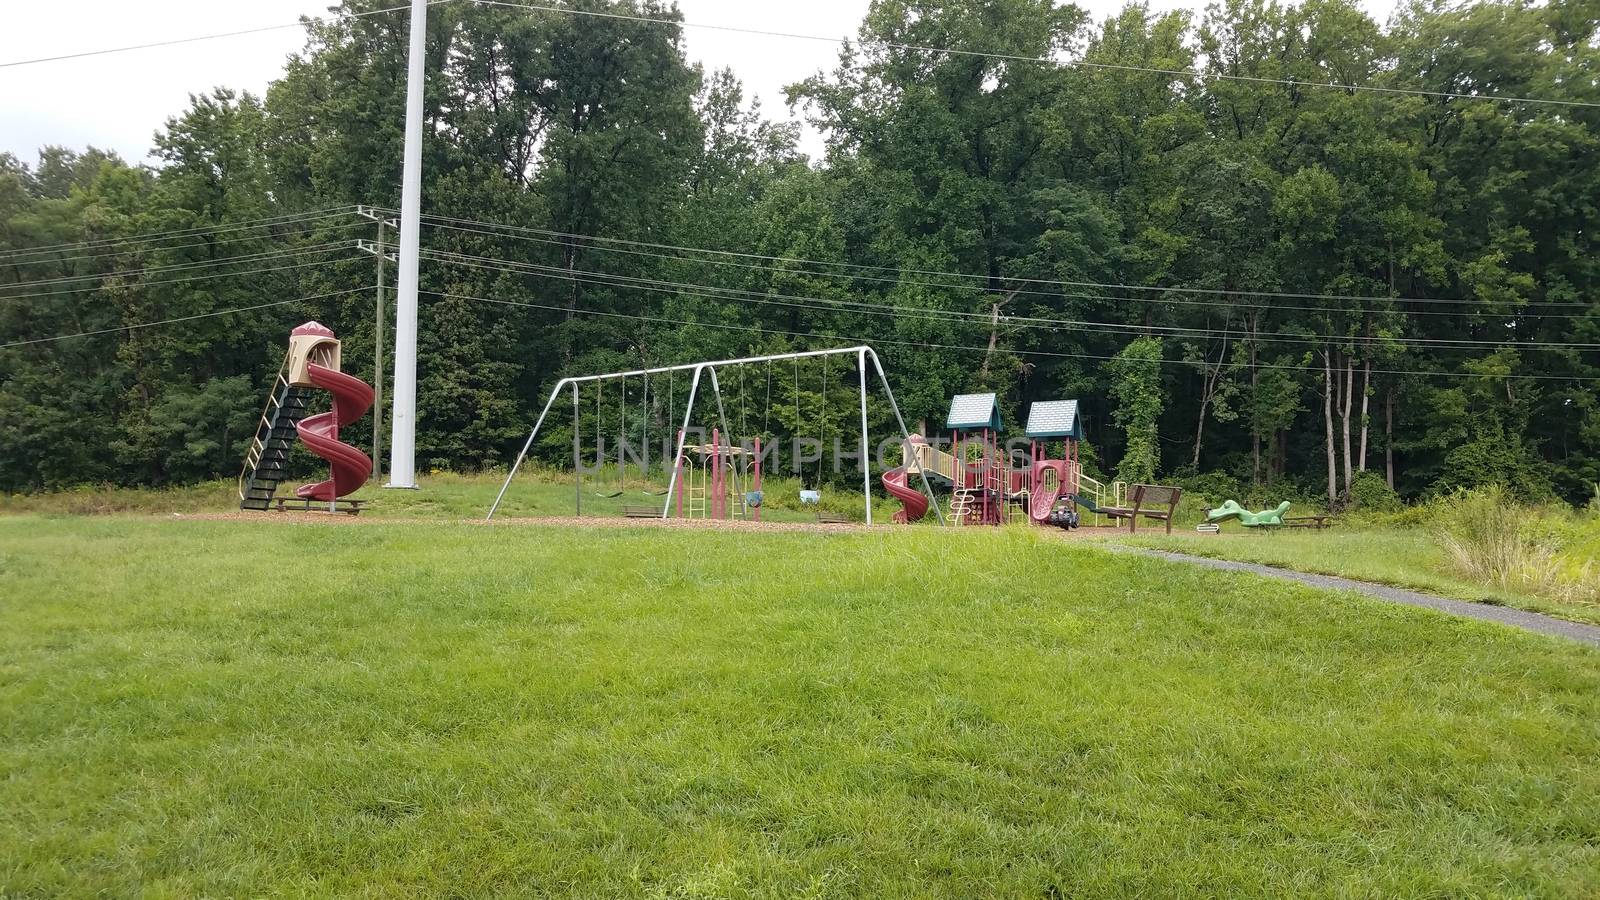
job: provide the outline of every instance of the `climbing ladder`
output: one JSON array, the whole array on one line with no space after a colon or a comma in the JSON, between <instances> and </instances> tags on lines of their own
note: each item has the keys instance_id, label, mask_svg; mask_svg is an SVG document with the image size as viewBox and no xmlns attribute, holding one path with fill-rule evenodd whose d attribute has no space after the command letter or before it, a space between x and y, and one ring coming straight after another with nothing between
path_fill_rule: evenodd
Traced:
<instances>
[{"instance_id":1,"label":"climbing ladder","mask_svg":"<svg viewBox=\"0 0 1600 900\"><path fill-rule=\"evenodd\" d=\"M975 513L979 490L975 488L956 488L950 505L951 520L958 525L968 524L968 518Z\"/></svg>"},{"instance_id":2,"label":"climbing ladder","mask_svg":"<svg viewBox=\"0 0 1600 900\"><path fill-rule=\"evenodd\" d=\"M287 356L285 367L281 367L261 417L256 434L248 451L238 480L239 508L249 510L268 510L278 485L284 478L288 456L298 437L296 426L307 414L313 389L290 384L286 379Z\"/></svg>"},{"instance_id":3,"label":"climbing ladder","mask_svg":"<svg viewBox=\"0 0 1600 900\"><path fill-rule=\"evenodd\" d=\"M688 518L706 518L708 513L708 487L709 475L704 466L697 467L687 455L679 458L679 463L685 476L681 489L687 501L684 512ZM700 477L695 477L698 468Z\"/></svg>"}]
</instances>

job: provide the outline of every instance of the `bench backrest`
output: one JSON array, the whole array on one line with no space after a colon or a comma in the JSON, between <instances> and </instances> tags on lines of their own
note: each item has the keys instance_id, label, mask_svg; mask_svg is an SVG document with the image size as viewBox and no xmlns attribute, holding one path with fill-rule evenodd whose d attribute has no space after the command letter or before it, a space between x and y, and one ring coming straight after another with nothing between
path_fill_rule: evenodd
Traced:
<instances>
[{"instance_id":1,"label":"bench backrest","mask_svg":"<svg viewBox=\"0 0 1600 900\"><path fill-rule=\"evenodd\" d=\"M1169 512L1177 506L1183 490L1177 487L1141 484L1135 484L1131 490L1131 499L1133 508L1138 511L1148 511L1166 507Z\"/></svg>"}]
</instances>

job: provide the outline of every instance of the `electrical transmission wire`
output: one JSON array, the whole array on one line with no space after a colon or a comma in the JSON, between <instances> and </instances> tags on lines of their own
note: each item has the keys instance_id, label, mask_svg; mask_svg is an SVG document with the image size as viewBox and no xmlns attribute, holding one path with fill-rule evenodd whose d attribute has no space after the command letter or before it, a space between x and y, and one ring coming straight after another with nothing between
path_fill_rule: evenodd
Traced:
<instances>
[{"instance_id":1,"label":"electrical transmission wire","mask_svg":"<svg viewBox=\"0 0 1600 900\"><path fill-rule=\"evenodd\" d=\"M774 268L772 263L779 262L812 265L854 266L858 264L819 262L772 256L767 264L685 256L680 254L593 244L589 250L766 272L951 290L990 290L981 284L953 284L865 274ZM1073 290L1045 291L1025 288L1005 290L1006 294L1157 304L1170 304L1228 309L1241 308L1286 311L1330 312L1328 307L1252 302L1204 301L1170 296L1146 297L1086 293ZM547 230L425 215L424 224L433 228L556 246L568 246L571 240L614 242L618 240L551 231L548 238L516 231L542 232ZM1041 279L1002 279L1006 281L1024 280L1039 284L1055 284L1063 287L1082 284L1112 289L1235 295L1257 293L1198 288L1138 286L1081 282L1046 281ZM1485 301L1327 295L1306 295L1320 299L1481 304ZM1396 310L1407 316L1462 317L1495 317L1495 313L1482 311ZM1530 313L1518 310L1516 317L1532 319L1588 319L1590 314ZM749 255L681 246L650 244L685 252L745 256ZM966 273L934 273L944 276L975 279L988 277ZM883 271L917 271L877 267L867 267ZM446 219L436 223L427 219ZM510 233L491 229L510 229ZM449 222L473 222L468 225Z\"/></svg>"},{"instance_id":2,"label":"electrical transmission wire","mask_svg":"<svg viewBox=\"0 0 1600 900\"><path fill-rule=\"evenodd\" d=\"M153 286L211 280L221 278L241 277L307 268L313 266L327 265L358 258L353 253L351 256L332 259L325 259L289 265L241 271L195 275L173 279L150 281L141 281L129 283L126 287L140 289ZM9 300L56 296L69 294L101 292L108 288L103 285L91 287L72 288L28 294L10 295L0 295L0 300ZM336 247L329 250L313 251L319 253L327 253Z\"/></svg>"},{"instance_id":3,"label":"electrical transmission wire","mask_svg":"<svg viewBox=\"0 0 1600 900\"><path fill-rule=\"evenodd\" d=\"M867 344L887 344L927 349L990 353L989 348L880 338L871 339L813 332L801 332L633 314L483 297L445 292L421 290L423 294L449 299L455 299L567 313L652 322L683 327L702 327L751 333ZM1501 376L1489 376L1469 372L1375 369L1370 373L1377 375L1472 378L1499 377L1522 380L1600 382L1600 377L1529 374L1509 374ZM991 352L1011 355L1113 361L1116 356L1033 350L997 350ZM1257 363L1254 368L1309 372L1313 367ZM1211 365L1200 360L1163 359L1158 361L1165 365L1181 365L1191 367L1203 367Z\"/></svg>"},{"instance_id":4,"label":"electrical transmission wire","mask_svg":"<svg viewBox=\"0 0 1600 900\"><path fill-rule=\"evenodd\" d=\"M330 22L347 20L407 10L411 7L408 3L384 8L342 14L335 16L305 16L295 22L277 24L128 45L40 57L0 62L0 68L6 68L91 57L126 52L160 48L302 27L306 21ZM430 6L451 0L428 0Z\"/></svg>"},{"instance_id":5,"label":"electrical transmission wire","mask_svg":"<svg viewBox=\"0 0 1600 900\"><path fill-rule=\"evenodd\" d=\"M137 233L132 235L5 250L0 250L0 257L58 252L66 248L91 249L125 243L148 243L180 236L190 236L204 233L218 234L282 224L298 224L304 221L320 220L350 213L355 208L352 204L315 210L256 219L231 222L210 226L202 226L158 232Z\"/></svg>"},{"instance_id":6,"label":"electrical transmission wire","mask_svg":"<svg viewBox=\"0 0 1600 900\"><path fill-rule=\"evenodd\" d=\"M1315 81L1152 67L1081 60L1062 60L992 51L957 49L871 39L855 40L856 45L950 56L968 57L1074 68L1161 75L1198 81L1218 80L1256 84L1271 84L1302 88L1322 88L1346 91L1498 103L1521 103L1578 108L1600 108L1600 102L1503 95L1477 94L1388 87L1345 82ZM567 15L631 21L671 27L680 27L824 43L845 46L852 43L849 39L810 34L666 19L632 14L499 0L469 0L479 5L548 12Z\"/></svg>"},{"instance_id":7,"label":"electrical transmission wire","mask_svg":"<svg viewBox=\"0 0 1600 900\"><path fill-rule=\"evenodd\" d=\"M2 293L12 288L30 287L133 275L148 275L177 271L210 268L243 262L253 262L305 253L322 252L326 249L353 246L349 241L331 241L299 248L283 248L255 253L194 262L146 267L116 271L63 276L53 278L0 284L0 300L10 295Z\"/></svg>"},{"instance_id":8,"label":"electrical transmission wire","mask_svg":"<svg viewBox=\"0 0 1600 900\"><path fill-rule=\"evenodd\" d=\"M765 292L758 294L740 289L621 275L433 250L426 250L425 256L471 267L612 286L810 309L821 303L846 312L981 325L997 324L993 315L977 312L904 307L833 298L822 298ZM1386 337L1354 335L1335 336L1284 332L1254 332L1226 329L1209 329L1180 326L1143 326L1134 324L1021 316L1000 316L997 323L1012 327L1111 332L1138 334L1154 332L1181 337L1212 337L1296 344L1354 343L1369 346L1393 343L1443 349L1466 349L1477 346L1587 350L1600 349L1600 343L1554 342L1528 342L1462 339Z\"/></svg>"},{"instance_id":9,"label":"electrical transmission wire","mask_svg":"<svg viewBox=\"0 0 1600 900\"><path fill-rule=\"evenodd\" d=\"M257 234L219 240L211 240L173 246L127 247L116 250L75 256L55 257L32 261L0 260L3 265L42 267L47 266L57 266L68 263L153 252L177 252L190 249L219 247L245 242L270 240L274 236L270 234ZM360 221L324 226L332 231L367 226L371 223ZM284 224L302 224L299 222L289 222ZM5 288L16 285L0 285Z\"/></svg>"},{"instance_id":10,"label":"electrical transmission wire","mask_svg":"<svg viewBox=\"0 0 1600 900\"><path fill-rule=\"evenodd\" d=\"M423 219L463 223L578 240L627 245L813 266L827 266L857 270L893 272L966 279L988 279L986 275L967 273L893 267L833 261L823 261L694 247L567 233L551 230L424 214ZM1007 282L1172 293L1188 293L1231 296L1253 296L1293 299L1344 301L1384 301L1423 304L1450 304L1481 305L1486 301L1469 299L1305 293L1184 286L1155 286L1114 283L1017 277L1002 279ZM1563 305L1549 301L1538 305ZM385 214L397 214L394 210L384 209Z\"/></svg>"},{"instance_id":11,"label":"electrical transmission wire","mask_svg":"<svg viewBox=\"0 0 1600 900\"><path fill-rule=\"evenodd\" d=\"M1517 103L1575 108L1600 108L1600 102L1492 94L1479 94L1330 81L1305 80L1110 63L1031 56L994 51L959 49L881 40L855 40L856 45L948 56L965 57L1083 69L1159 75L1196 81L1226 81L1261 85L1268 84L1299 88L1316 88L1396 96L1405 96L1499 103ZM596 18L632 21L648 24L825 43L843 47L852 43L848 38L688 21L678 21L641 15L499 0L460 0L478 5ZM64 54L0 62L0 68L6 68L172 46L302 27L305 21L340 21L407 10L408 4L332 16L305 17L294 22ZM429 7L457 0L429 0Z\"/></svg>"},{"instance_id":12,"label":"electrical transmission wire","mask_svg":"<svg viewBox=\"0 0 1600 900\"><path fill-rule=\"evenodd\" d=\"M270 308L296 303L307 302L373 290L369 286L351 289L228 309L150 322L138 323L76 333L16 341L0 344L0 349L54 342L72 339L147 328Z\"/></svg>"}]
</instances>

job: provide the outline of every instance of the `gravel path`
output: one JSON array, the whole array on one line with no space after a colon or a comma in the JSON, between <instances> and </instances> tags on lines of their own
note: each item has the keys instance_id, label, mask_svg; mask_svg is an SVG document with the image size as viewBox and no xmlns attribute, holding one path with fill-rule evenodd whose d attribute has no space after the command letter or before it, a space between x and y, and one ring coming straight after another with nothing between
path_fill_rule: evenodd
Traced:
<instances>
[{"instance_id":1,"label":"gravel path","mask_svg":"<svg viewBox=\"0 0 1600 900\"><path fill-rule=\"evenodd\" d=\"M1315 587L1351 591L1390 602L1435 610L1455 615L1503 624L1539 633L1567 638L1600 648L1600 626L1578 623L1509 607L1449 599L1415 591L1325 575L1305 573L1258 564L1224 560L1160 550L1125 547L1107 544L1108 548L1194 564L1220 570L1246 572L1270 577L1295 581Z\"/></svg>"}]
</instances>

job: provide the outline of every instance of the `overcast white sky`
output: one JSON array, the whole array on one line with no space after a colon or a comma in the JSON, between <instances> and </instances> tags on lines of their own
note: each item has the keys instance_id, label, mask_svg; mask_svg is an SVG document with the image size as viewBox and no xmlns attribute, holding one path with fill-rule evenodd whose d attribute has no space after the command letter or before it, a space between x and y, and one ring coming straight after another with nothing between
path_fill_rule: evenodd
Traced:
<instances>
[{"instance_id":1,"label":"overcast white sky","mask_svg":"<svg viewBox=\"0 0 1600 900\"><path fill-rule=\"evenodd\" d=\"M131 163L145 160L156 128L186 106L188 95L222 85L260 93L282 70L284 58L302 45L302 31L287 29L171 47L0 69L0 152L10 151L31 164L40 145L51 143L80 148L88 144L115 150ZM327 0L161 0L135 3L124 0L55 0L46 4L10 0L4 12L5 27L0 28L0 62L290 22L302 14L325 13ZM831 70L837 55L837 45L689 28L686 32L688 55L710 69L731 65L772 118L786 117L781 88L820 69ZM774 0L678 0L687 21L839 37L853 36L869 0L809 0L800 4ZM1077 0L1099 20L1122 6L1122 0ZM1392 6L1391 0L1361 0L1370 13L1383 20ZM1204 0L1151 0L1153 8L1201 7ZM806 149L815 155L819 146L816 135L807 135Z\"/></svg>"}]
</instances>

